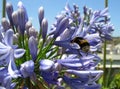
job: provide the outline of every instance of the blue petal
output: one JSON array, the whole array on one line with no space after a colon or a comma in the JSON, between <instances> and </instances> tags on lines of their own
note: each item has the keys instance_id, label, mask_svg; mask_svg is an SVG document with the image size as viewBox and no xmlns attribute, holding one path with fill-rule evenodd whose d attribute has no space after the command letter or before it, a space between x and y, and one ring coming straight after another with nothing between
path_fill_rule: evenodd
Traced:
<instances>
[{"instance_id":1,"label":"blue petal","mask_svg":"<svg viewBox=\"0 0 120 89\"><path fill-rule=\"evenodd\" d=\"M68 85L72 88L70 89L85 89L83 88L86 83L87 82L83 82L84 80L77 78L72 78L65 76L63 76L63 81ZM88 81L88 80L87 79L87 81Z\"/></svg>"},{"instance_id":2,"label":"blue petal","mask_svg":"<svg viewBox=\"0 0 120 89\"><path fill-rule=\"evenodd\" d=\"M28 60L30 61L27 61L22 64L21 63L21 68L20 69L21 73L23 76L25 78L29 76L33 75L34 71L34 62L32 60Z\"/></svg>"},{"instance_id":3,"label":"blue petal","mask_svg":"<svg viewBox=\"0 0 120 89\"><path fill-rule=\"evenodd\" d=\"M58 37L67 27L69 25L69 21L67 17L65 18L63 18L60 22L57 28L56 29L54 36L54 38Z\"/></svg>"},{"instance_id":4,"label":"blue petal","mask_svg":"<svg viewBox=\"0 0 120 89\"><path fill-rule=\"evenodd\" d=\"M7 53L8 51L8 49L6 48L1 48L0 46L0 55L3 54Z\"/></svg>"},{"instance_id":5,"label":"blue petal","mask_svg":"<svg viewBox=\"0 0 120 89\"><path fill-rule=\"evenodd\" d=\"M0 89L7 89L4 87L0 86Z\"/></svg>"},{"instance_id":6,"label":"blue petal","mask_svg":"<svg viewBox=\"0 0 120 89\"><path fill-rule=\"evenodd\" d=\"M12 58L14 58L12 56L14 55L10 55L10 59L11 57L8 67L8 73L12 78L16 78L20 76L19 71L17 69L16 65L13 60Z\"/></svg>"},{"instance_id":7,"label":"blue petal","mask_svg":"<svg viewBox=\"0 0 120 89\"><path fill-rule=\"evenodd\" d=\"M13 35L14 33L12 29L11 29L7 30L7 32L5 34L5 44L11 47L13 43Z\"/></svg>"},{"instance_id":8,"label":"blue petal","mask_svg":"<svg viewBox=\"0 0 120 89\"><path fill-rule=\"evenodd\" d=\"M80 77L84 77L82 78L92 76L97 76L98 74L102 74L104 72L101 70L96 70L84 71L72 70L69 69L65 71L68 73L74 74Z\"/></svg>"},{"instance_id":9,"label":"blue petal","mask_svg":"<svg viewBox=\"0 0 120 89\"><path fill-rule=\"evenodd\" d=\"M0 42L0 49L4 49L3 48L5 49L7 46L4 44Z\"/></svg>"},{"instance_id":10,"label":"blue petal","mask_svg":"<svg viewBox=\"0 0 120 89\"><path fill-rule=\"evenodd\" d=\"M68 13L72 11L72 10L69 5L68 2L65 7L66 12L68 12Z\"/></svg>"},{"instance_id":11,"label":"blue petal","mask_svg":"<svg viewBox=\"0 0 120 89\"><path fill-rule=\"evenodd\" d=\"M85 85L85 89L101 89L101 86L98 84L94 84L90 85Z\"/></svg>"},{"instance_id":12,"label":"blue petal","mask_svg":"<svg viewBox=\"0 0 120 89\"><path fill-rule=\"evenodd\" d=\"M3 86L7 89L10 89L11 81L12 80L11 76L7 76L7 78L6 76L3 82Z\"/></svg>"},{"instance_id":13,"label":"blue petal","mask_svg":"<svg viewBox=\"0 0 120 89\"><path fill-rule=\"evenodd\" d=\"M25 52L25 50L23 49L15 49L14 52L14 56L15 58L19 58L23 56Z\"/></svg>"},{"instance_id":14,"label":"blue petal","mask_svg":"<svg viewBox=\"0 0 120 89\"><path fill-rule=\"evenodd\" d=\"M9 51L6 53L1 55L0 57L0 61L7 59L7 58L9 55L10 54ZM8 59L7 61L9 61Z\"/></svg>"},{"instance_id":15,"label":"blue petal","mask_svg":"<svg viewBox=\"0 0 120 89\"><path fill-rule=\"evenodd\" d=\"M0 83L2 83L4 78L5 78L8 72L6 67L1 67L0 70Z\"/></svg>"},{"instance_id":16,"label":"blue petal","mask_svg":"<svg viewBox=\"0 0 120 89\"><path fill-rule=\"evenodd\" d=\"M52 69L50 68L53 68L54 64L54 62L50 60L40 60L40 65L39 69L43 71L47 71Z\"/></svg>"}]
</instances>

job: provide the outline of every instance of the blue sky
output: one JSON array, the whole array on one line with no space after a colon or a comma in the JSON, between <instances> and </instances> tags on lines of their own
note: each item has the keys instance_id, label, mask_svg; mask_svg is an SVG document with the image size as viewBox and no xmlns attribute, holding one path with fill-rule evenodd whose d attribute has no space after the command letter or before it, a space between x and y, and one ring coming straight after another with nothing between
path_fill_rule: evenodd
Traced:
<instances>
[{"instance_id":1,"label":"blue sky","mask_svg":"<svg viewBox=\"0 0 120 89\"><path fill-rule=\"evenodd\" d=\"M28 15L33 24L33 26L37 29L39 28L38 17L38 8L41 6L43 6L45 11L45 18L48 20L49 28L51 24L54 23L55 19L54 17L61 12L66 4L67 1L70 5L71 7L73 4L73 3L77 4L79 6L81 14L82 14L82 9L85 4L88 7L93 9L94 10L100 10L104 9L104 0L21 0L26 8L27 10ZM113 32L113 36L120 36L120 10L117 9L120 9L120 0L109 0L109 13L111 17L111 21L115 28L115 31ZM17 5L18 1L21 1L19 0L6 0L7 2L11 2L13 5L15 11L17 9ZM0 20L1 18L1 14L2 8L1 6L0 8ZM0 0L0 5L2 6L2 0Z\"/></svg>"}]
</instances>

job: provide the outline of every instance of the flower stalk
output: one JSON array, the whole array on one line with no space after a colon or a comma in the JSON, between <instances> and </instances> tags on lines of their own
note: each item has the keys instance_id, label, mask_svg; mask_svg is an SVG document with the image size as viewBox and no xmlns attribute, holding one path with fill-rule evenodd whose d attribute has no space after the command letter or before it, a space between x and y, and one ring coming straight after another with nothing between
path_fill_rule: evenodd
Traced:
<instances>
[{"instance_id":1,"label":"flower stalk","mask_svg":"<svg viewBox=\"0 0 120 89\"><path fill-rule=\"evenodd\" d=\"M104 48L103 61L103 69L104 73L103 74L103 87L107 87L107 78L106 80L107 76L106 63L106 59L107 61L106 57L106 53L107 41L105 40L104 44ZM108 0L105 0L105 8L109 7L108 6ZM105 17L105 25L107 22L107 17Z\"/></svg>"},{"instance_id":2,"label":"flower stalk","mask_svg":"<svg viewBox=\"0 0 120 89\"><path fill-rule=\"evenodd\" d=\"M6 0L2 0L2 17L6 17Z\"/></svg>"}]
</instances>

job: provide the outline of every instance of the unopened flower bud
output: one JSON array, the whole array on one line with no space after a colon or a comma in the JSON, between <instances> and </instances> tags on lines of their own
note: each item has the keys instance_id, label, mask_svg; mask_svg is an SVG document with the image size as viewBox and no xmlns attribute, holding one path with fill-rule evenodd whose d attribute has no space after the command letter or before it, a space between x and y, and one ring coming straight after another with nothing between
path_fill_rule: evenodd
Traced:
<instances>
[{"instance_id":1,"label":"unopened flower bud","mask_svg":"<svg viewBox=\"0 0 120 89\"><path fill-rule=\"evenodd\" d=\"M44 18L42 21L41 26L42 32L42 36L45 41L45 39L47 34L48 26L48 21Z\"/></svg>"},{"instance_id":2,"label":"unopened flower bud","mask_svg":"<svg viewBox=\"0 0 120 89\"><path fill-rule=\"evenodd\" d=\"M31 57L32 55L32 60L36 60L37 56L37 41L36 40L32 35L29 39L29 46Z\"/></svg>"},{"instance_id":3,"label":"unopened flower bud","mask_svg":"<svg viewBox=\"0 0 120 89\"><path fill-rule=\"evenodd\" d=\"M25 27L28 37L29 35L29 28L32 27L32 22L31 21L27 21L25 25Z\"/></svg>"},{"instance_id":4,"label":"unopened flower bud","mask_svg":"<svg viewBox=\"0 0 120 89\"><path fill-rule=\"evenodd\" d=\"M36 30L34 29L36 28L30 27L29 30L29 35L30 37L33 36L36 38L37 34Z\"/></svg>"},{"instance_id":5,"label":"unopened flower bud","mask_svg":"<svg viewBox=\"0 0 120 89\"><path fill-rule=\"evenodd\" d=\"M39 24L41 25L41 23L44 17L44 8L41 6L38 11Z\"/></svg>"},{"instance_id":6,"label":"unopened flower bud","mask_svg":"<svg viewBox=\"0 0 120 89\"><path fill-rule=\"evenodd\" d=\"M18 26L21 34L24 34L26 21L26 17L24 9L18 9Z\"/></svg>"},{"instance_id":7,"label":"unopened flower bud","mask_svg":"<svg viewBox=\"0 0 120 89\"><path fill-rule=\"evenodd\" d=\"M8 17L9 20L11 25L13 26L12 14L13 12L13 7L11 3L7 3L6 6L6 10Z\"/></svg>"},{"instance_id":8,"label":"unopened flower bud","mask_svg":"<svg viewBox=\"0 0 120 89\"><path fill-rule=\"evenodd\" d=\"M5 31L9 29L10 29L10 24L6 18L2 18L1 23L3 27L3 28Z\"/></svg>"},{"instance_id":9,"label":"unopened flower bud","mask_svg":"<svg viewBox=\"0 0 120 89\"><path fill-rule=\"evenodd\" d=\"M20 71L22 74L24 78L32 76L34 72L34 63L31 59L30 61L27 61L22 64L21 65Z\"/></svg>"},{"instance_id":10,"label":"unopened flower bud","mask_svg":"<svg viewBox=\"0 0 120 89\"><path fill-rule=\"evenodd\" d=\"M28 21L28 17L27 12L25 7L21 1L19 1L17 6L18 6L19 9L23 9L25 12L25 17L26 19L24 20Z\"/></svg>"},{"instance_id":11,"label":"unopened flower bud","mask_svg":"<svg viewBox=\"0 0 120 89\"><path fill-rule=\"evenodd\" d=\"M15 10L12 14L12 19L15 26L17 27L18 23L18 12L16 11Z\"/></svg>"},{"instance_id":12,"label":"unopened flower bud","mask_svg":"<svg viewBox=\"0 0 120 89\"><path fill-rule=\"evenodd\" d=\"M13 35L13 38L14 42L18 42L19 33L17 33Z\"/></svg>"}]
</instances>

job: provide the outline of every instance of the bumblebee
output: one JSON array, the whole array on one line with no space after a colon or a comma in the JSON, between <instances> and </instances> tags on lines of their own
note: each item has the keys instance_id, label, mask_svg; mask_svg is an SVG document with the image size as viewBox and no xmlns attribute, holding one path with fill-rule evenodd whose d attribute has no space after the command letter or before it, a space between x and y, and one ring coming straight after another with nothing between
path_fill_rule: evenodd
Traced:
<instances>
[{"instance_id":1,"label":"bumblebee","mask_svg":"<svg viewBox=\"0 0 120 89\"><path fill-rule=\"evenodd\" d=\"M71 43L77 43L80 47L80 49L84 52L88 52L90 48L90 45L87 40L86 40L81 37L75 37L72 41L71 39Z\"/></svg>"}]
</instances>

